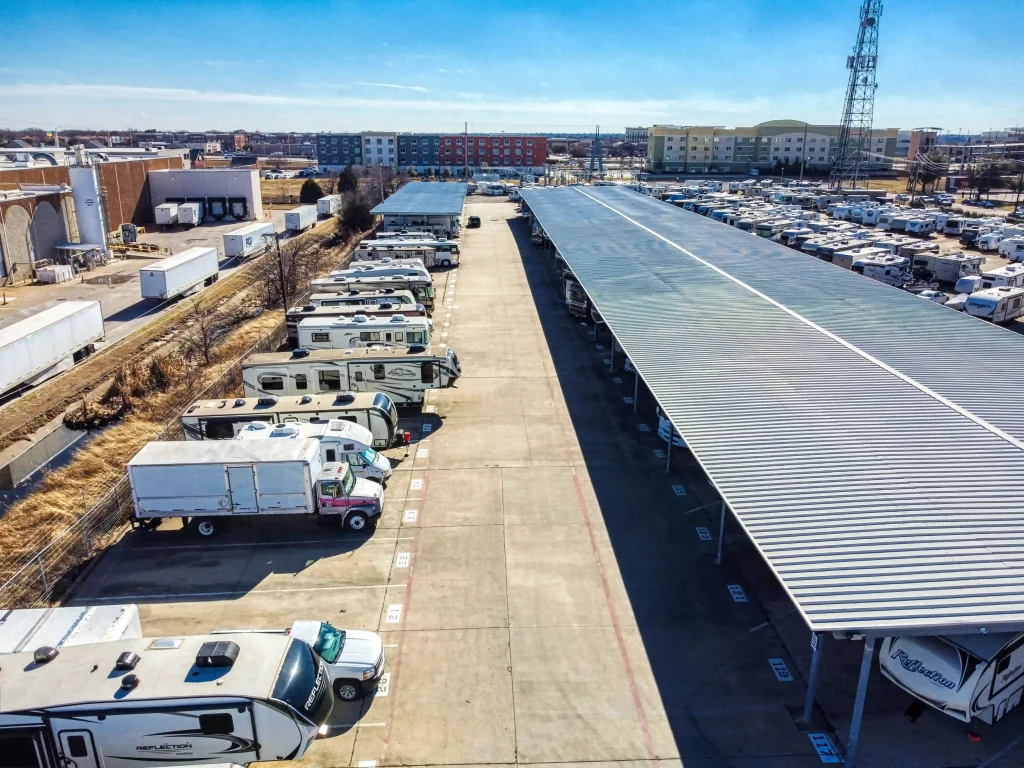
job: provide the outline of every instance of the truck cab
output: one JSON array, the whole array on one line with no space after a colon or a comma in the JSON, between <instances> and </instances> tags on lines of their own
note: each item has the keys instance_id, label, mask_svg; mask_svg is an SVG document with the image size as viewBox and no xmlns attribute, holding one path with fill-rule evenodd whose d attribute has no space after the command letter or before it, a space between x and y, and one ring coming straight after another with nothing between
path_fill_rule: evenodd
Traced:
<instances>
[{"instance_id":1,"label":"truck cab","mask_svg":"<svg viewBox=\"0 0 1024 768\"><path fill-rule=\"evenodd\" d=\"M320 516L340 516L342 524L351 531L358 532L364 531L381 513L384 501L384 490L381 484L362 478L356 478L347 462L325 463L316 483L317 511Z\"/></svg>"},{"instance_id":2,"label":"truck cab","mask_svg":"<svg viewBox=\"0 0 1024 768\"><path fill-rule=\"evenodd\" d=\"M291 636L307 643L325 663L329 672L336 697L343 701L352 701L361 698L375 689L385 666L385 654L381 637L375 633L367 631L337 629L328 623L314 620L299 620L294 622L289 632Z\"/></svg>"}]
</instances>

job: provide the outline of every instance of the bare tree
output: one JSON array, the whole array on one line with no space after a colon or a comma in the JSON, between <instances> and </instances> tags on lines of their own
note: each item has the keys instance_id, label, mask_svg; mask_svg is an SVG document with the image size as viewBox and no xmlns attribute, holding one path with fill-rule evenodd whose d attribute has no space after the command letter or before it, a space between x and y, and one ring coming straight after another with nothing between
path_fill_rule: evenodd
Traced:
<instances>
[{"instance_id":1,"label":"bare tree","mask_svg":"<svg viewBox=\"0 0 1024 768\"><path fill-rule=\"evenodd\" d=\"M219 307L215 303L194 298L189 298L190 305L185 318L186 324L182 340L182 351L185 356L199 360L204 365L210 365L212 361L212 351L219 338L236 323L238 318Z\"/></svg>"}]
</instances>

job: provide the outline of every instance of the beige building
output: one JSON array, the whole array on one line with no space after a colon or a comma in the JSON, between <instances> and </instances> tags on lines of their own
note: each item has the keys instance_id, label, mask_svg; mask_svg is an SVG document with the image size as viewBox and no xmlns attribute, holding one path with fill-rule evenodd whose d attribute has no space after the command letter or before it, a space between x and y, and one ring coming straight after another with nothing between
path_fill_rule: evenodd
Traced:
<instances>
[{"instance_id":1,"label":"beige building","mask_svg":"<svg viewBox=\"0 0 1024 768\"><path fill-rule=\"evenodd\" d=\"M793 120L779 120L762 123L752 127L727 128L714 126L652 126L648 132L647 171L654 173L746 173L753 169L770 170L779 165L797 168L802 160L810 170L826 171L832 165L839 126L813 125ZM872 169L890 168L896 147L897 129L877 129L872 131L869 141L870 152L876 161Z\"/></svg>"}]
</instances>

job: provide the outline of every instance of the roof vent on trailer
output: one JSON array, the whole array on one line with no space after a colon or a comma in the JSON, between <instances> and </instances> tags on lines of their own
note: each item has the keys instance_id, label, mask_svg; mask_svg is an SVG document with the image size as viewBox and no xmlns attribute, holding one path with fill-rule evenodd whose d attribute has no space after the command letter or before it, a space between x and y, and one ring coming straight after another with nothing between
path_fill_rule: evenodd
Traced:
<instances>
[{"instance_id":1,"label":"roof vent on trailer","mask_svg":"<svg viewBox=\"0 0 1024 768\"><path fill-rule=\"evenodd\" d=\"M246 405L246 400L243 398L237 398L239 399L235 399L234 404L235 407L241 407Z\"/></svg>"},{"instance_id":2,"label":"roof vent on trailer","mask_svg":"<svg viewBox=\"0 0 1024 768\"><path fill-rule=\"evenodd\" d=\"M276 405L279 399L275 396L270 395L266 396L259 397L257 401L257 405L262 406L269 406Z\"/></svg>"},{"instance_id":3,"label":"roof vent on trailer","mask_svg":"<svg viewBox=\"0 0 1024 768\"><path fill-rule=\"evenodd\" d=\"M41 646L34 651L33 658L35 663L39 665L45 664L51 661L57 657L59 653L56 647L48 646Z\"/></svg>"},{"instance_id":4,"label":"roof vent on trailer","mask_svg":"<svg viewBox=\"0 0 1024 768\"><path fill-rule=\"evenodd\" d=\"M368 321L368 316L364 314L358 314L353 317L353 322L360 323L364 323Z\"/></svg>"},{"instance_id":5,"label":"roof vent on trailer","mask_svg":"<svg viewBox=\"0 0 1024 768\"><path fill-rule=\"evenodd\" d=\"M120 688L126 691L130 691L138 687L140 679L136 674L132 673L124 676L120 683Z\"/></svg>"},{"instance_id":6,"label":"roof vent on trailer","mask_svg":"<svg viewBox=\"0 0 1024 768\"><path fill-rule=\"evenodd\" d=\"M402 314L396 314L391 317L390 322L395 323L406 323L406 317Z\"/></svg>"},{"instance_id":7,"label":"roof vent on trailer","mask_svg":"<svg viewBox=\"0 0 1024 768\"><path fill-rule=\"evenodd\" d=\"M304 305L301 309L302 312L313 312L316 310L316 306L312 304L306 304L308 305Z\"/></svg>"},{"instance_id":8,"label":"roof vent on trailer","mask_svg":"<svg viewBox=\"0 0 1024 768\"><path fill-rule=\"evenodd\" d=\"M312 396L308 395L307 395L300 397L299 403L302 404L307 404L311 402L312 402Z\"/></svg>"},{"instance_id":9,"label":"roof vent on trailer","mask_svg":"<svg viewBox=\"0 0 1024 768\"><path fill-rule=\"evenodd\" d=\"M202 668L220 668L233 666L238 656L240 649L237 643L230 641L216 641L212 642L206 642L201 645L196 657L196 666Z\"/></svg>"},{"instance_id":10,"label":"roof vent on trailer","mask_svg":"<svg viewBox=\"0 0 1024 768\"><path fill-rule=\"evenodd\" d=\"M335 404L349 404L355 401L355 394L351 392L343 392L337 394L335 398Z\"/></svg>"},{"instance_id":11,"label":"roof vent on trailer","mask_svg":"<svg viewBox=\"0 0 1024 768\"><path fill-rule=\"evenodd\" d=\"M292 358L301 358L308 357L311 351L307 348L301 347L296 347L292 352Z\"/></svg>"},{"instance_id":12,"label":"roof vent on trailer","mask_svg":"<svg viewBox=\"0 0 1024 768\"><path fill-rule=\"evenodd\" d=\"M115 662L115 669L120 670L133 670L140 660L140 656L132 651L127 651L120 654Z\"/></svg>"}]
</instances>

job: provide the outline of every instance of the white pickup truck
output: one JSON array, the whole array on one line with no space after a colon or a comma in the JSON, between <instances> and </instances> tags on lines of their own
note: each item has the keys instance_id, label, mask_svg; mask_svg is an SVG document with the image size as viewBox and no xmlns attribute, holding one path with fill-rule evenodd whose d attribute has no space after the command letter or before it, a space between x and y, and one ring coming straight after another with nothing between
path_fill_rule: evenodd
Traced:
<instances>
[{"instance_id":1,"label":"white pickup truck","mask_svg":"<svg viewBox=\"0 0 1024 768\"><path fill-rule=\"evenodd\" d=\"M237 634L241 633L286 634L306 642L325 662L330 674L335 695L341 701L354 701L362 698L376 688L385 667L385 654L381 637L373 632L358 630L340 630L325 622L313 620L296 620L288 630L219 630L211 634Z\"/></svg>"}]
</instances>

